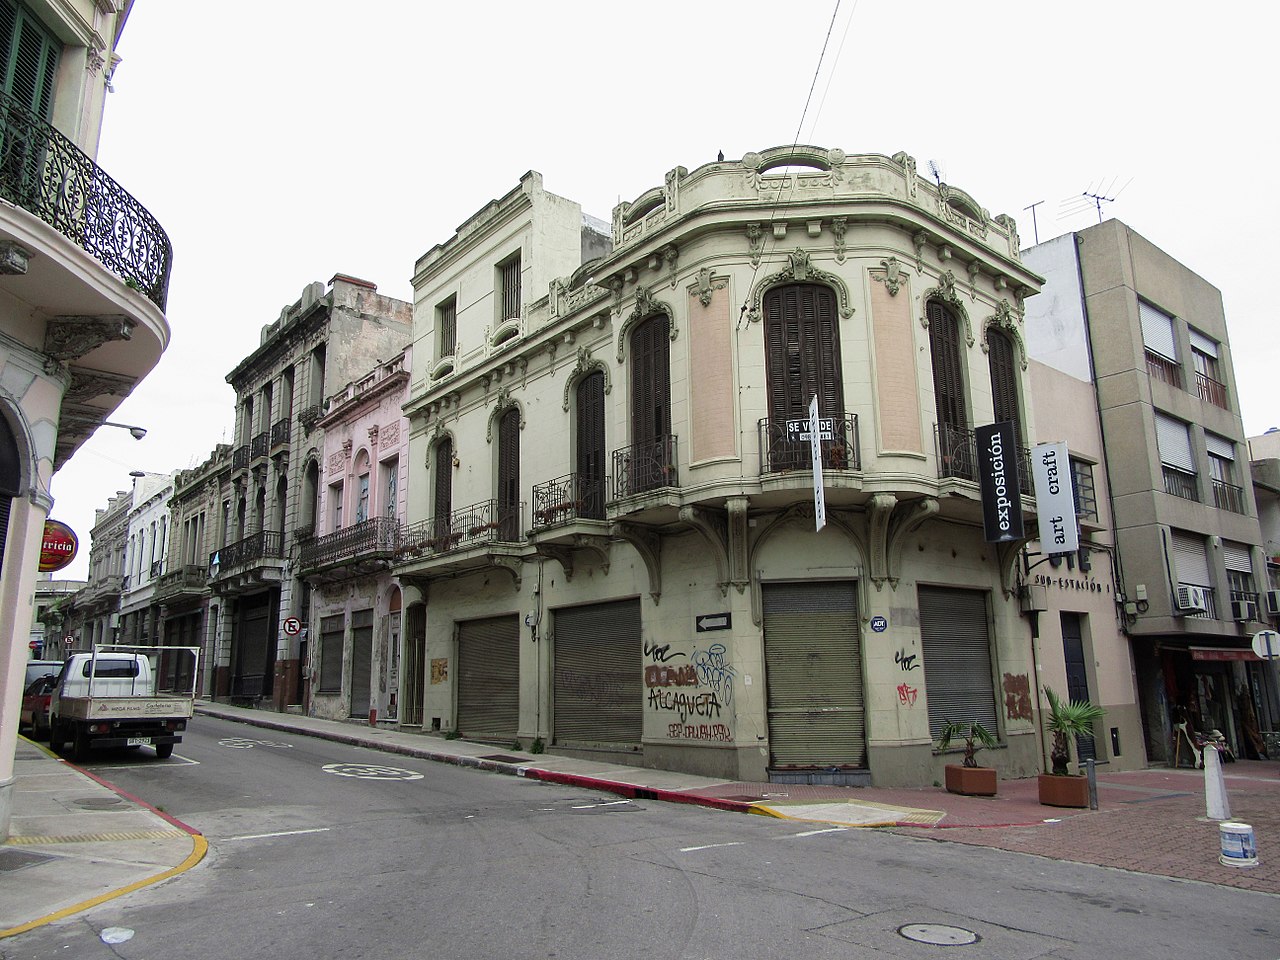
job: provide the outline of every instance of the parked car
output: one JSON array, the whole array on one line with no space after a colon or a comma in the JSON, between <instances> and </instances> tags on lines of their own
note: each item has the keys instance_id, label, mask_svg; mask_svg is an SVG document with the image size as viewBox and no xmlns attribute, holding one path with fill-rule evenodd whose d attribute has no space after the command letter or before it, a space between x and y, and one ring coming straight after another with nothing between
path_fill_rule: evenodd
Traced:
<instances>
[{"instance_id":1,"label":"parked car","mask_svg":"<svg viewBox=\"0 0 1280 960\"><path fill-rule=\"evenodd\" d=\"M64 662L60 660L29 660L26 664L26 674L23 686L24 690L29 687L36 680L45 676L52 676L56 678L60 673Z\"/></svg>"},{"instance_id":2,"label":"parked car","mask_svg":"<svg viewBox=\"0 0 1280 960\"><path fill-rule=\"evenodd\" d=\"M52 675L44 675L33 681L25 690L21 708L19 726L27 725L31 728L33 737L38 740L48 738L50 734L50 704L53 690L57 687L58 678Z\"/></svg>"}]
</instances>

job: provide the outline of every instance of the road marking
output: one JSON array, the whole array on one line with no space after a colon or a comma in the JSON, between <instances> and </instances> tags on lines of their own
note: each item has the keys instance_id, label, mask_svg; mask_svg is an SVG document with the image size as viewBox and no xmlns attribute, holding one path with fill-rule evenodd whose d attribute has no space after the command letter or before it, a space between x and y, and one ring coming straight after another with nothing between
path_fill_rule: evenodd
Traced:
<instances>
[{"instance_id":1,"label":"road marking","mask_svg":"<svg viewBox=\"0 0 1280 960\"><path fill-rule=\"evenodd\" d=\"M599 807L606 807L610 806L630 804L632 801L628 799L618 801L595 803L596 804L576 805L572 806L571 809L591 809Z\"/></svg>"},{"instance_id":2,"label":"road marking","mask_svg":"<svg viewBox=\"0 0 1280 960\"><path fill-rule=\"evenodd\" d=\"M834 827L836 828L818 829L798 833L791 836L801 838L824 834L843 832L847 832L848 828L844 827Z\"/></svg>"},{"instance_id":3,"label":"road marking","mask_svg":"<svg viewBox=\"0 0 1280 960\"><path fill-rule=\"evenodd\" d=\"M313 828L288 831L284 831L252 835L243 835L223 838L223 841L230 841L251 840L282 837L325 832L329 832L331 828Z\"/></svg>"},{"instance_id":4,"label":"road marking","mask_svg":"<svg viewBox=\"0 0 1280 960\"><path fill-rule=\"evenodd\" d=\"M680 848L680 852L692 852L715 848L743 845L743 842L729 842L725 843L713 844Z\"/></svg>"},{"instance_id":5,"label":"road marking","mask_svg":"<svg viewBox=\"0 0 1280 960\"><path fill-rule=\"evenodd\" d=\"M425 775L411 770L378 764L346 763L330 763L321 767L323 772L345 777L350 777L369 780L395 780L404 781L422 779Z\"/></svg>"}]
</instances>

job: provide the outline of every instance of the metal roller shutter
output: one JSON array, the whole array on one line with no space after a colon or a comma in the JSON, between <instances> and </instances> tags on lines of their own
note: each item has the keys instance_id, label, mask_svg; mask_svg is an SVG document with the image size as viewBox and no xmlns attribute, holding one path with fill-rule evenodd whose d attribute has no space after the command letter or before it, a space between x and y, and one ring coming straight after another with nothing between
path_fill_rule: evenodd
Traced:
<instances>
[{"instance_id":1,"label":"metal roller shutter","mask_svg":"<svg viewBox=\"0 0 1280 960\"><path fill-rule=\"evenodd\" d=\"M639 745L642 737L644 701L640 603L636 600L562 609L554 613L554 726L556 743Z\"/></svg>"},{"instance_id":2,"label":"metal roller shutter","mask_svg":"<svg viewBox=\"0 0 1280 960\"><path fill-rule=\"evenodd\" d=\"M370 609L352 611L352 650L350 704L350 716L360 718L367 717L371 708L371 695L374 611Z\"/></svg>"},{"instance_id":3,"label":"metal roller shutter","mask_svg":"<svg viewBox=\"0 0 1280 960\"><path fill-rule=\"evenodd\" d=\"M1218 343L1194 328L1188 326L1188 332L1191 345L1193 348L1210 357L1218 358Z\"/></svg>"},{"instance_id":4,"label":"metal roller shutter","mask_svg":"<svg viewBox=\"0 0 1280 960\"><path fill-rule=\"evenodd\" d=\"M1252 573L1251 550L1249 545L1223 539L1222 544L1223 559L1226 569L1238 572Z\"/></svg>"},{"instance_id":5,"label":"metal roller shutter","mask_svg":"<svg viewBox=\"0 0 1280 960\"><path fill-rule=\"evenodd\" d=\"M1207 587L1213 585L1205 550L1205 542L1202 536L1172 531L1172 547L1174 555L1176 576L1179 583Z\"/></svg>"},{"instance_id":6,"label":"metal roller shutter","mask_svg":"<svg viewBox=\"0 0 1280 960\"><path fill-rule=\"evenodd\" d=\"M949 721L967 724L977 721L993 734L998 733L986 594L981 591L921 586L918 591L922 649L931 737L937 737L944 723Z\"/></svg>"},{"instance_id":7,"label":"metal roller shutter","mask_svg":"<svg viewBox=\"0 0 1280 960\"><path fill-rule=\"evenodd\" d=\"M1170 360L1176 360L1177 355L1173 327L1173 318L1143 301L1139 301L1139 315L1144 347Z\"/></svg>"},{"instance_id":8,"label":"metal roller shutter","mask_svg":"<svg viewBox=\"0 0 1280 960\"><path fill-rule=\"evenodd\" d=\"M1187 423L1157 412L1154 416L1159 450L1162 462L1189 472L1196 472Z\"/></svg>"},{"instance_id":9,"label":"metal roller shutter","mask_svg":"<svg viewBox=\"0 0 1280 960\"><path fill-rule=\"evenodd\" d=\"M457 727L463 736L512 742L518 733L519 714L519 624L515 615L465 622L459 625L458 650Z\"/></svg>"},{"instance_id":10,"label":"metal roller shutter","mask_svg":"<svg viewBox=\"0 0 1280 960\"><path fill-rule=\"evenodd\" d=\"M855 583L847 581L805 584L768 584L763 587L764 639L771 763L774 768L831 766L866 768L866 743L861 654Z\"/></svg>"},{"instance_id":11,"label":"metal roller shutter","mask_svg":"<svg viewBox=\"0 0 1280 960\"><path fill-rule=\"evenodd\" d=\"M1204 435L1207 452L1212 455L1230 461L1235 461L1235 444L1227 439L1206 431Z\"/></svg>"}]
</instances>

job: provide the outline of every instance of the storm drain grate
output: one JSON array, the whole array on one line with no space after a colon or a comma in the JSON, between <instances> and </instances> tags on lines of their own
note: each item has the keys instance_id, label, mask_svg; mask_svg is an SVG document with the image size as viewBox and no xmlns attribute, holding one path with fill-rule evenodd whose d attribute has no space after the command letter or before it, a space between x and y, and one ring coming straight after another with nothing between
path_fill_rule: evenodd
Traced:
<instances>
[{"instance_id":1,"label":"storm drain grate","mask_svg":"<svg viewBox=\"0 0 1280 960\"><path fill-rule=\"evenodd\" d=\"M28 867L51 861L54 857L44 854L8 848L0 848L0 872L13 872Z\"/></svg>"},{"instance_id":2,"label":"storm drain grate","mask_svg":"<svg viewBox=\"0 0 1280 960\"><path fill-rule=\"evenodd\" d=\"M497 754L479 757L478 759L488 761L508 763L526 763L528 759L506 755Z\"/></svg>"}]
</instances>

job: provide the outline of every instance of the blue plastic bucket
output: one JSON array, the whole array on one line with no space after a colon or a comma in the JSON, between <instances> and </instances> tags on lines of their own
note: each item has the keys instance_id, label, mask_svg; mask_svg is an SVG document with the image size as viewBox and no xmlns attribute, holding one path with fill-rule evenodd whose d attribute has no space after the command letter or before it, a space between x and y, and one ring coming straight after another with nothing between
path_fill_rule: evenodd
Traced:
<instances>
[{"instance_id":1,"label":"blue plastic bucket","mask_svg":"<svg viewBox=\"0 0 1280 960\"><path fill-rule=\"evenodd\" d=\"M1221 822L1220 827L1220 863L1227 866L1250 867L1257 865L1257 849L1252 825L1236 822Z\"/></svg>"}]
</instances>

